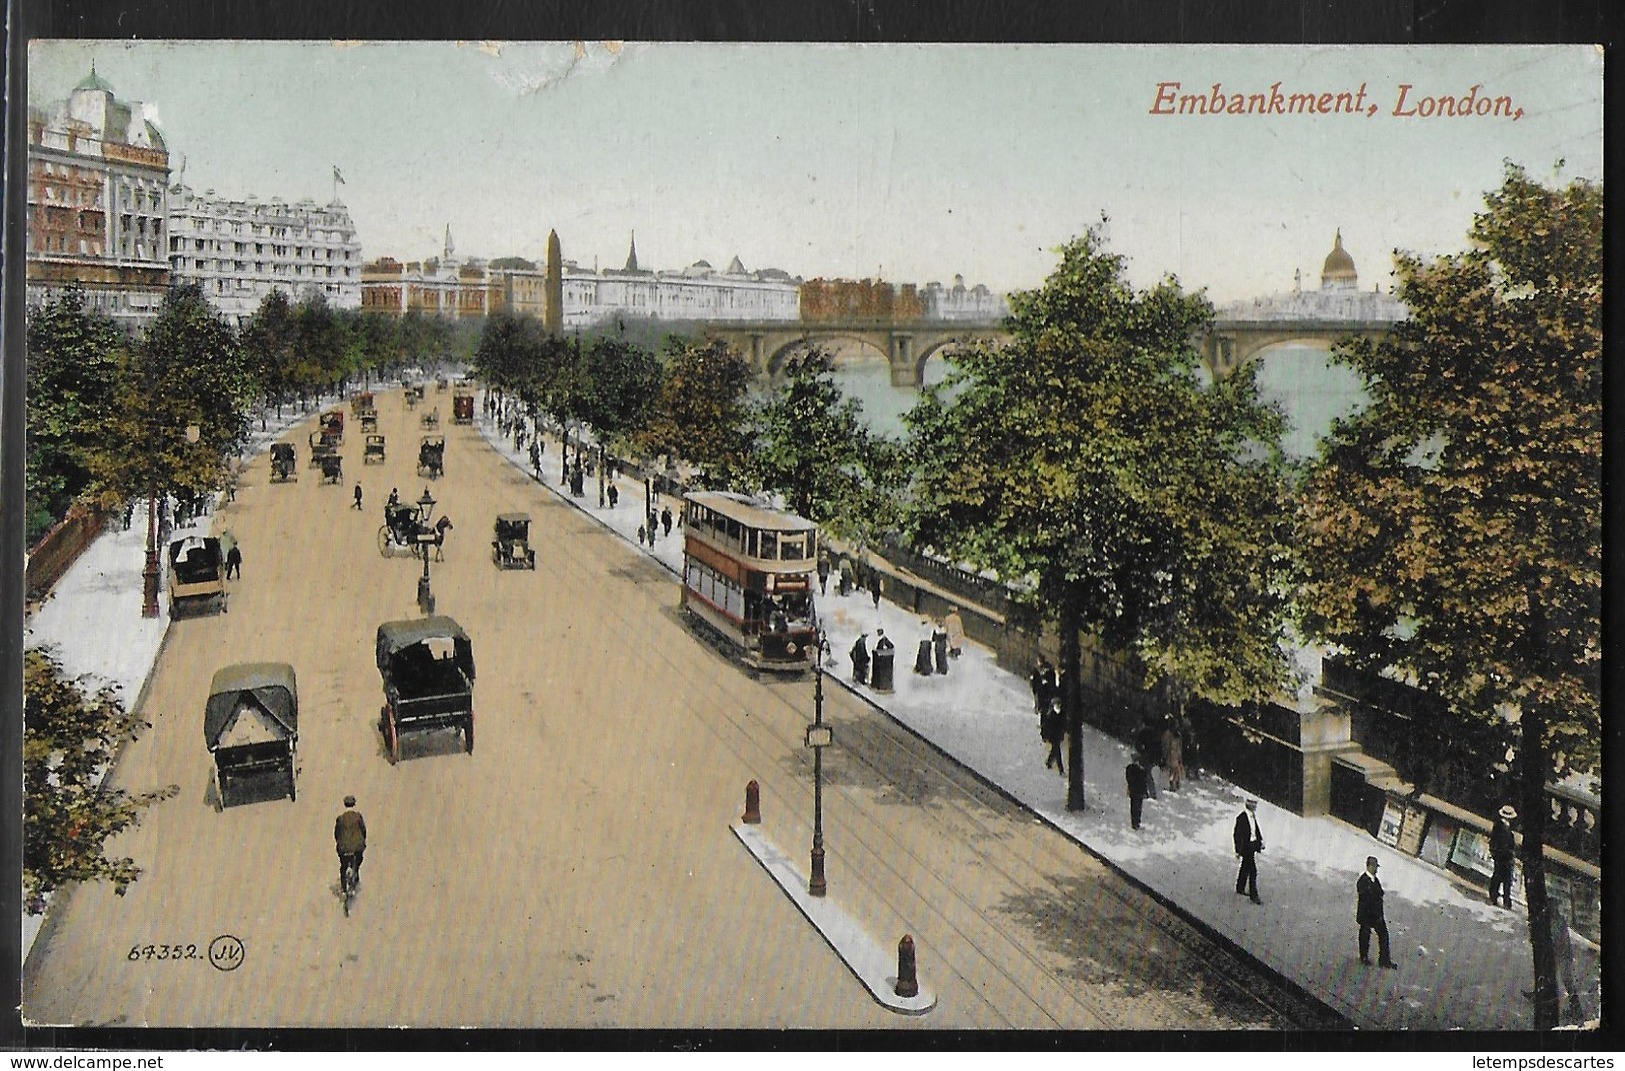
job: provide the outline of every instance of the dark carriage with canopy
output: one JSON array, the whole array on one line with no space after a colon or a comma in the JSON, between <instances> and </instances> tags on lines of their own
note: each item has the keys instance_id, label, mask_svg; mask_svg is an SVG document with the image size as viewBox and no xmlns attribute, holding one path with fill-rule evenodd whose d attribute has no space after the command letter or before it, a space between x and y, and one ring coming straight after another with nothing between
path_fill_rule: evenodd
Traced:
<instances>
[{"instance_id":1,"label":"dark carriage with canopy","mask_svg":"<svg viewBox=\"0 0 1625 1071\"><path fill-rule=\"evenodd\" d=\"M337 484L342 480L343 476L342 464L344 459L336 452L321 458L322 480L323 484Z\"/></svg>"},{"instance_id":2,"label":"dark carriage with canopy","mask_svg":"<svg viewBox=\"0 0 1625 1071\"><path fill-rule=\"evenodd\" d=\"M444 474L445 437L438 435L426 435L421 438L418 465L418 474L427 478L438 478Z\"/></svg>"},{"instance_id":3,"label":"dark carriage with canopy","mask_svg":"<svg viewBox=\"0 0 1625 1071\"><path fill-rule=\"evenodd\" d=\"M213 677L204 717L205 744L214 757L217 806L285 797L296 801L296 770L298 723L298 698L294 669L285 663L240 663L221 668Z\"/></svg>"},{"instance_id":4,"label":"dark carriage with canopy","mask_svg":"<svg viewBox=\"0 0 1625 1071\"><path fill-rule=\"evenodd\" d=\"M225 613L227 596L223 551L219 539L212 537L186 536L171 542L168 549L169 567L169 609L172 617L179 616L182 610L211 608Z\"/></svg>"},{"instance_id":5,"label":"dark carriage with canopy","mask_svg":"<svg viewBox=\"0 0 1625 1071\"><path fill-rule=\"evenodd\" d=\"M345 415L343 409L333 409L322 414L320 421L320 429L324 436L329 437L334 446L342 446L344 441Z\"/></svg>"},{"instance_id":6,"label":"dark carriage with canopy","mask_svg":"<svg viewBox=\"0 0 1625 1071\"><path fill-rule=\"evenodd\" d=\"M498 514L495 522L493 544L493 561L498 567L506 569L535 568L535 551L529 539L531 520L528 514L520 512Z\"/></svg>"},{"instance_id":7,"label":"dark carriage with canopy","mask_svg":"<svg viewBox=\"0 0 1625 1071\"><path fill-rule=\"evenodd\" d=\"M366 436L363 460L364 464L381 463L386 462L386 438L383 434L373 433Z\"/></svg>"},{"instance_id":8,"label":"dark carriage with canopy","mask_svg":"<svg viewBox=\"0 0 1625 1071\"><path fill-rule=\"evenodd\" d=\"M326 458L338 456L338 444L329 433L322 431L315 431L310 434L309 439L310 455L309 466L320 468Z\"/></svg>"},{"instance_id":9,"label":"dark carriage with canopy","mask_svg":"<svg viewBox=\"0 0 1625 1071\"><path fill-rule=\"evenodd\" d=\"M472 696L475 673L471 640L456 621L443 615L381 623L376 635L376 661L382 680L386 702L380 713L380 725L392 762L399 761L402 735L448 729L462 731L465 752L472 753L474 746L474 720Z\"/></svg>"},{"instance_id":10,"label":"dark carriage with canopy","mask_svg":"<svg viewBox=\"0 0 1625 1071\"><path fill-rule=\"evenodd\" d=\"M453 415L454 423L462 425L472 424L474 420L474 394L465 392L456 392L453 397Z\"/></svg>"},{"instance_id":11,"label":"dark carriage with canopy","mask_svg":"<svg viewBox=\"0 0 1625 1071\"><path fill-rule=\"evenodd\" d=\"M271 467L271 482L298 481L295 447L293 443L279 442L273 444L270 449Z\"/></svg>"}]
</instances>

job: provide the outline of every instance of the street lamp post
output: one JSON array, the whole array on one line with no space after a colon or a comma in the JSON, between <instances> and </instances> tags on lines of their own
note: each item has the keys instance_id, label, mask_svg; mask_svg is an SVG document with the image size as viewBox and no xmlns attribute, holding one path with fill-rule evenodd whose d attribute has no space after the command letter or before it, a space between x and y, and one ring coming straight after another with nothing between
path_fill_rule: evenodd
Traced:
<instances>
[{"instance_id":1,"label":"street lamp post","mask_svg":"<svg viewBox=\"0 0 1625 1071\"><path fill-rule=\"evenodd\" d=\"M421 611L427 615L433 613L435 602L430 585L430 556L429 543L425 538L428 521L436 504L430 493L426 485L418 502L420 514L419 550L423 559L423 576L419 579L417 600Z\"/></svg>"},{"instance_id":2,"label":"street lamp post","mask_svg":"<svg viewBox=\"0 0 1625 1071\"><path fill-rule=\"evenodd\" d=\"M153 489L149 494L149 520L143 576L143 595L142 618L156 618L159 614L159 590L160 584L159 551L157 544L157 490ZM201 427L194 423L186 426L184 433L187 443L196 444L201 438Z\"/></svg>"},{"instance_id":3,"label":"street lamp post","mask_svg":"<svg viewBox=\"0 0 1625 1071\"><path fill-rule=\"evenodd\" d=\"M809 896L823 897L827 890L822 820L821 765L822 750L833 743L833 729L823 723L822 712L823 697L822 684L822 665L826 642L821 629L817 634L813 653L815 673L815 720L806 730L806 746L814 750L815 811L811 855L811 874L808 886Z\"/></svg>"}]
</instances>

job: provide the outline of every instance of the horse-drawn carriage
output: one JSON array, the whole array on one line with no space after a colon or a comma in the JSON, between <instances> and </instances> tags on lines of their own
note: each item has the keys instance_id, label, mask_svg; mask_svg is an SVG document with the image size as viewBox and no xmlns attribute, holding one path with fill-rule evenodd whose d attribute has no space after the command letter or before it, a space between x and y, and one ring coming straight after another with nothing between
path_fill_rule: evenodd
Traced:
<instances>
[{"instance_id":1,"label":"horse-drawn carriage","mask_svg":"<svg viewBox=\"0 0 1625 1071\"><path fill-rule=\"evenodd\" d=\"M385 702L380 714L380 725L392 763L400 759L401 735L445 729L462 730L464 750L471 753L475 744L472 693L475 671L470 638L454 620L444 615L382 623L376 635L376 661L383 683Z\"/></svg>"},{"instance_id":2,"label":"horse-drawn carriage","mask_svg":"<svg viewBox=\"0 0 1625 1071\"><path fill-rule=\"evenodd\" d=\"M438 435L425 435L421 439L418 462L418 474L430 478L438 478L444 474L444 461L445 437Z\"/></svg>"},{"instance_id":3,"label":"horse-drawn carriage","mask_svg":"<svg viewBox=\"0 0 1625 1071\"><path fill-rule=\"evenodd\" d=\"M172 617L180 616L181 610L211 606L221 612L226 612L225 568L220 540L213 537L186 536L171 542L168 549L169 565L169 608Z\"/></svg>"},{"instance_id":4,"label":"horse-drawn carriage","mask_svg":"<svg viewBox=\"0 0 1625 1071\"><path fill-rule=\"evenodd\" d=\"M213 677L204 717L205 743L214 758L217 808L262 799L287 797L296 801L296 754L298 719L297 685L293 668L285 663L245 663L222 667Z\"/></svg>"},{"instance_id":5,"label":"horse-drawn carriage","mask_svg":"<svg viewBox=\"0 0 1625 1071\"><path fill-rule=\"evenodd\" d=\"M428 430L437 430L439 426L438 406L432 410L421 415L420 422L423 429Z\"/></svg>"},{"instance_id":6,"label":"horse-drawn carriage","mask_svg":"<svg viewBox=\"0 0 1625 1071\"><path fill-rule=\"evenodd\" d=\"M330 433L323 431L316 431L311 433L309 437L310 457L309 466L314 467L321 467L324 458L337 456L338 450L338 445Z\"/></svg>"},{"instance_id":7,"label":"horse-drawn carriage","mask_svg":"<svg viewBox=\"0 0 1625 1071\"><path fill-rule=\"evenodd\" d=\"M373 391L363 391L353 394L350 402L352 412L359 416L369 410L375 410L375 401Z\"/></svg>"},{"instance_id":8,"label":"horse-drawn carriage","mask_svg":"<svg viewBox=\"0 0 1625 1071\"><path fill-rule=\"evenodd\" d=\"M440 375L436 377L436 392L445 392L449 386L449 379L444 375Z\"/></svg>"},{"instance_id":9,"label":"horse-drawn carriage","mask_svg":"<svg viewBox=\"0 0 1625 1071\"><path fill-rule=\"evenodd\" d=\"M321 459L322 479L322 484L337 484L343 480L342 464L343 460L337 452L325 456Z\"/></svg>"},{"instance_id":10,"label":"horse-drawn carriage","mask_svg":"<svg viewBox=\"0 0 1625 1071\"><path fill-rule=\"evenodd\" d=\"M420 385L407 385L404 390L404 395L406 403L409 409L415 409L418 403L422 401L424 397L424 388Z\"/></svg>"},{"instance_id":11,"label":"horse-drawn carriage","mask_svg":"<svg viewBox=\"0 0 1625 1071\"><path fill-rule=\"evenodd\" d=\"M527 513L502 513L496 517L493 544L493 561L499 568L510 569L522 568L535 569L535 551L529 540L530 518Z\"/></svg>"},{"instance_id":12,"label":"horse-drawn carriage","mask_svg":"<svg viewBox=\"0 0 1625 1071\"><path fill-rule=\"evenodd\" d=\"M373 433L367 435L364 448L363 464L382 463L386 462L386 437L382 434Z\"/></svg>"},{"instance_id":13,"label":"horse-drawn carriage","mask_svg":"<svg viewBox=\"0 0 1625 1071\"><path fill-rule=\"evenodd\" d=\"M444 514L435 524L431 525L427 514L419 504L396 502L385 506L385 523L380 527L377 538L380 554L388 558L398 549L406 549L415 557L431 553L432 547L437 554L444 544L445 532L454 526Z\"/></svg>"},{"instance_id":14,"label":"horse-drawn carriage","mask_svg":"<svg viewBox=\"0 0 1625 1071\"><path fill-rule=\"evenodd\" d=\"M330 438L334 446L342 446L344 439L345 415L342 409L333 409L323 414L320 419L320 429L324 436Z\"/></svg>"},{"instance_id":15,"label":"horse-drawn carriage","mask_svg":"<svg viewBox=\"0 0 1625 1071\"><path fill-rule=\"evenodd\" d=\"M369 407L359 413L360 428L363 433L375 433L378 428L378 416L376 410Z\"/></svg>"},{"instance_id":16,"label":"horse-drawn carriage","mask_svg":"<svg viewBox=\"0 0 1625 1071\"><path fill-rule=\"evenodd\" d=\"M474 419L474 397L472 393L456 392L453 398L455 424L472 424Z\"/></svg>"},{"instance_id":17,"label":"horse-drawn carriage","mask_svg":"<svg viewBox=\"0 0 1625 1071\"><path fill-rule=\"evenodd\" d=\"M294 444L285 442L273 443L270 449L271 465L271 482L297 481L297 465Z\"/></svg>"}]
</instances>

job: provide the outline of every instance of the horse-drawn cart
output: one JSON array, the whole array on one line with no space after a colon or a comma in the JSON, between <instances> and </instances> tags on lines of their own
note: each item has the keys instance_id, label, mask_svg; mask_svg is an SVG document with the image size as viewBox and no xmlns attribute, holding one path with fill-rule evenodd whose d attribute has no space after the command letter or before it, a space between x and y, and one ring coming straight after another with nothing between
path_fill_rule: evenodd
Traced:
<instances>
[{"instance_id":1,"label":"horse-drawn cart","mask_svg":"<svg viewBox=\"0 0 1625 1071\"><path fill-rule=\"evenodd\" d=\"M168 550L169 564L169 604L171 617L180 616L180 611L196 607L211 607L225 613L227 596L223 555L220 540L213 537L186 536L171 542Z\"/></svg>"},{"instance_id":2,"label":"horse-drawn cart","mask_svg":"<svg viewBox=\"0 0 1625 1071\"><path fill-rule=\"evenodd\" d=\"M462 425L472 424L474 419L474 397L472 393L458 392L453 395L453 403L454 423Z\"/></svg>"},{"instance_id":3,"label":"horse-drawn cart","mask_svg":"<svg viewBox=\"0 0 1625 1071\"><path fill-rule=\"evenodd\" d=\"M344 439L345 415L342 409L333 409L323 414L320 419L320 427L323 434L329 438L334 446L342 446Z\"/></svg>"},{"instance_id":4,"label":"horse-drawn cart","mask_svg":"<svg viewBox=\"0 0 1625 1071\"><path fill-rule=\"evenodd\" d=\"M392 764L400 759L402 735L446 729L462 730L464 750L472 754L474 743L472 694L475 672L470 638L456 621L443 615L383 623L376 635L376 662L381 675L386 701L380 713L380 725Z\"/></svg>"},{"instance_id":5,"label":"horse-drawn cart","mask_svg":"<svg viewBox=\"0 0 1625 1071\"><path fill-rule=\"evenodd\" d=\"M218 808L259 798L296 798L296 755L298 720L297 686L293 667L283 663L245 663L223 667L213 677L204 720L205 743L214 758L216 797Z\"/></svg>"},{"instance_id":6,"label":"horse-drawn cart","mask_svg":"<svg viewBox=\"0 0 1625 1071\"><path fill-rule=\"evenodd\" d=\"M335 452L321 458L322 478L322 484L337 484L343 480L342 464L343 458Z\"/></svg>"},{"instance_id":7,"label":"horse-drawn cart","mask_svg":"<svg viewBox=\"0 0 1625 1071\"><path fill-rule=\"evenodd\" d=\"M382 434L373 433L367 435L364 450L364 464L381 463L386 462L386 437Z\"/></svg>"},{"instance_id":8,"label":"horse-drawn cart","mask_svg":"<svg viewBox=\"0 0 1625 1071\"><path fill-rule=\"evenodd\" d=\"M418 463L418 474L430 478L438 478L444 474L444 460L445 440L444 436L434 435L424 435L421 440Z\"/></svg>"},{"instance_id":9,"label":"horse-drawn cart","mask_svg":"<svg viewBox=\"0 0 1625 1071\"><path fill-rule=\"evenodd\" d=\"M271 482L298 481L295 444L284 442L273 443L270 450L271 464Z\"/></svg>"},{"instance_id":10,"label":"horse-drawn cart","mask_svg":"<svg viewBox=\"0 0 1625 1071\"><path fill-rule=\"evenodd\" d=\"M535 551L529 540L530 518L527 513L502 513L496 517L493 544L493 561L500 569L535 569Z\"/></svg>"},{"instance_id":11,"label":"horse-drawn cart","mask_svg":"<svg viewBox=\"0 0 1625 1071\"><path fill-rule=\"evenodd\" d=\"M434 409L421 415L420 420L422 428L426 430L437 430L439 426L438 406Z\"/></svg>"}]
</instances>

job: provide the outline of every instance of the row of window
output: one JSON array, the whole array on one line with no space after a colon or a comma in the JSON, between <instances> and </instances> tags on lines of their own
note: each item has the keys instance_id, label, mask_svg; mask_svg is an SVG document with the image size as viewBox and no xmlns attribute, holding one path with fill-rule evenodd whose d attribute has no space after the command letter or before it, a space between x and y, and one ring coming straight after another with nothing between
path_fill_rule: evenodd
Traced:
<instances>
[{"instance_id":1,"label":"row of window","mask_svg":"<svg viewBox=\"0 0 1625 1071\"><path fill-rule=\"evenodd\" d=\"M694 559L687 559L685 566L685 586L732 617L741 620L745 617L745 593L735 582Z\"/></svg>"},{"instance_id":2,"label":"row of window","mask_svg":"<svg viewBox=\"0 0 1625 1071\"><path fill-rule=\"evenodd\" d=\"M192 230L200 232L212 230L222 233L241 234L276 238L307 237L316 242L330 242L341 245L353 240L353 232L338 229L326 230L296 226L291 228L287 226L256 223L252 224L223 218L193 215L189 217Z\"/></svg>"},{"instance_id":3,"label":"row of window","mask_svg":"<svg viewBox=\"0 0 1625 1071\"><path fill-rule=\"evenodd\" d=\"M687 522L693 530L709 534L713 539L728 544L737 553L761 560L804 561L816 557L816 533L812 531L777 532L754 528L696 503L689 503Z\"/></svg>"}]
</instances>

